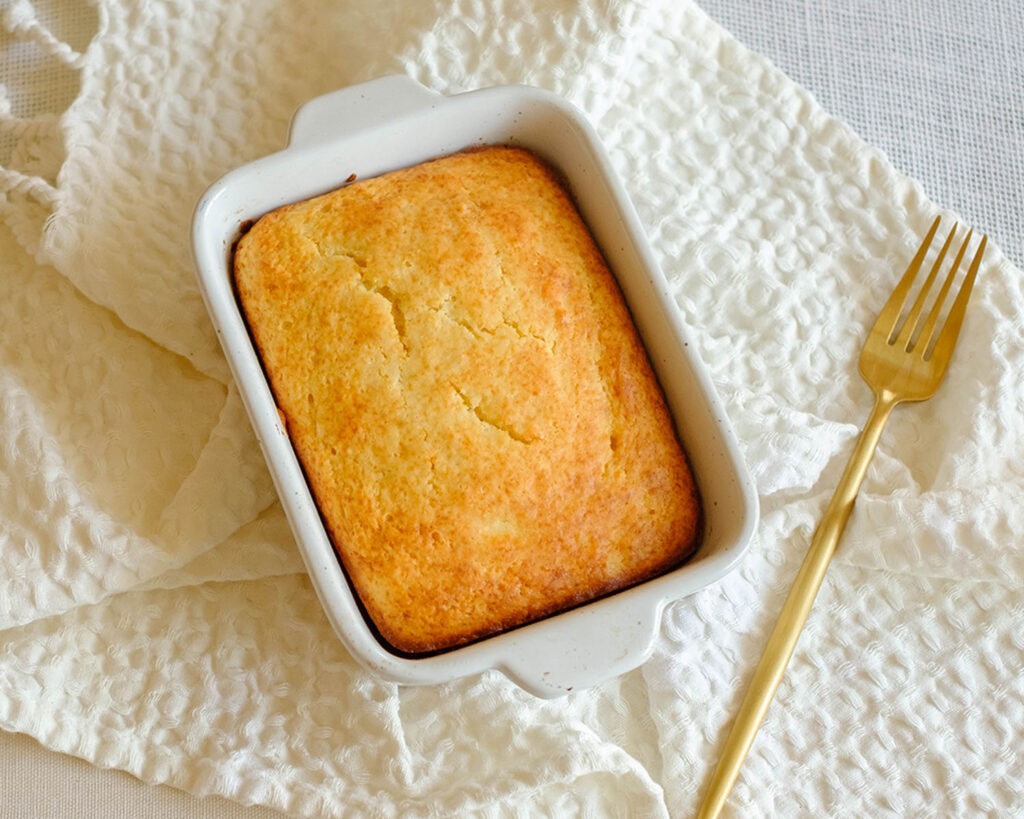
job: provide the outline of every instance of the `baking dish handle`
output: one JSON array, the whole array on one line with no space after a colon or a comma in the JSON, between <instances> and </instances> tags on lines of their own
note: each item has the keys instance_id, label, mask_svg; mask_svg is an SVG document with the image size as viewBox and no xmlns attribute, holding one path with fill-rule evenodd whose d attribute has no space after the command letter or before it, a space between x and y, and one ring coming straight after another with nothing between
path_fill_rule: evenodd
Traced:
<instances>
[{"instance_id":1,"label":"baking dish handle","mask_svg":"<svg viewBox=\"0 0 1024 819\"><path fill-rule=\"evenodd\" d=\"M428 89L404 75L390 75L320 96L302 105L292 119L289 135L289 146L307 146L330 139L334 140L351 132L360 131L393 120L398 116L417 110L434 107L444 101L444 97Z\"/></svg>"},{"instance_id":2,"label":"baking dish handle","mask_svg":"<svg viewBox=\"0 0 1024 819\"><path fill-rule=\"evenodd\" d=\"M662 605L642 607L627 613L613 606L595 605L593 609L581 608L562 616L576 620L570 627L545 635L543 642L530 640L526 651L499 664L500 671L524 689L542 698L554 698L582 689L632 670L648 659L653 650L661 621Z\"/></svg>"}]
</instances>

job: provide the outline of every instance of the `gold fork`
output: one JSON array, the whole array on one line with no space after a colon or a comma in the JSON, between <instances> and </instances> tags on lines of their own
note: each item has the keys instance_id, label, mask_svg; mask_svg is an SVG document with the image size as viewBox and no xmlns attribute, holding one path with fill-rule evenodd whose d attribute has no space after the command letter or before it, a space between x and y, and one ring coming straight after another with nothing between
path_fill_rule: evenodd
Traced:
<instances>
[{"instance_id":1,"label":"gold fork","mask_svg":"<svg viewBox=\"0 0 1024 819\"><path fill-rule=\"evenodd\" d=\"M987 241L983 236L948 313L944 305L973 233L969 230L926 315L925 307L958 227L955 223L904 317L901 321L915 282L942 218L936 218L905 273L870 330L859 359L859 371L875 394L874 406L816 532L755 671L697 817L718 817L778 686L852 509L855 499L891 409L901 402L926 400L935 393L949 364Z\"/></svg>"}]
</instances>

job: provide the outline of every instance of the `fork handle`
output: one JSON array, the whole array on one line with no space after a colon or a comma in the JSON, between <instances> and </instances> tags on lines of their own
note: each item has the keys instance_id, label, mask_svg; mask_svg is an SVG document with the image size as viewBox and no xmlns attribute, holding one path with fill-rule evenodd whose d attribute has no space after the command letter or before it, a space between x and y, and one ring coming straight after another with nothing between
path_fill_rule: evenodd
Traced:
<instances>
[{"instance_id":1,"label":"fork handle","mask_svg":"<svg viewBox=\"0 0 1024 819\"><path fill-rule=\"evenodd\" d=\"M853 508L855 500L885 424L896 402L891 393L884 392L877 394L873 409L863 428L831 500L813 537L807 554L799 570L757 667L752 677L698 815L698 819L712 819L718 816L738 776L739 771L776 691Z\"/></svg>"}]
</instances>

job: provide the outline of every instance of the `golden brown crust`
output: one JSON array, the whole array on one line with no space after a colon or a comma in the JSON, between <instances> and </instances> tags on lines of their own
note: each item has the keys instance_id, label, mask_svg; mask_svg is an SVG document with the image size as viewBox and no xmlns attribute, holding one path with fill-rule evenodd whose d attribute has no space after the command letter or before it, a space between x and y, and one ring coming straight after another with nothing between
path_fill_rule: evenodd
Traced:
<instances>
[{"instance_id":1,"label":"golden brown crust","mask_svg":"<svg viewBox=\"0 0 1024 819\"><path fill-rule=\"evenodd\" d=\"M335 547L369 617L386 641L403 653L443 650L530 621L659 574L682 561L695 548L700 515L697 492L661 394L617 286L567 194L548 168L527 151L490 147L452 156L354 184L266 215L239 241L235 257L235 286L273 391Z\"/></svg>"}]
</instances>

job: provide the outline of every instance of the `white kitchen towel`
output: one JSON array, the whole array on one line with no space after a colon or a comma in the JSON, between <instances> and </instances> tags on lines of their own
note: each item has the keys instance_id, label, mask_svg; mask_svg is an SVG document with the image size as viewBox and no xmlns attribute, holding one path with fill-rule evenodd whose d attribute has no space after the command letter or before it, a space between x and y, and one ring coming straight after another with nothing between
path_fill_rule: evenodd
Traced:
<instances>
[{"instance_id":1,"label":"white kitchen towel","mask_svg":"<svg viewBox=\"0 0 1024 819\"><path fill-rule=\"evenodd\" d=\"M6 34L74 74L77 94L64 112L25 115L25 95L8 82L0 115L0 207L0 628L0 727L33 735L51 748L199 794L215 793L305 816L599 815L686 816L693 812L768 629L871 401L854 364L866 328L939 208L782 73L740 45L690 2L623 0L463 0L437 5L398 0L115 3L111 0L13 0L3 11ZM429 688L400 688L361 670L337 643L309 585L196 289L188 242L192 209L202 190L228 169L282 147L293 110L320 93L388 73L404 73L442 93L512 82L536 84L567 96L588 114L608 147L726 403L759 489L764 517L750 555L738 571L713 587L669 607L654 657L637 671L558 701L538 702L495 673ZM737 815L876 816L1024 815L1024 769L1018 756L1024 722L1024 572L1022 274L991 246L952 369L935 400L896 411L801 644L731 800ZM66 6L95 21L88 44L68 44L48 21Z\"/></svg>"}]
</instances>

